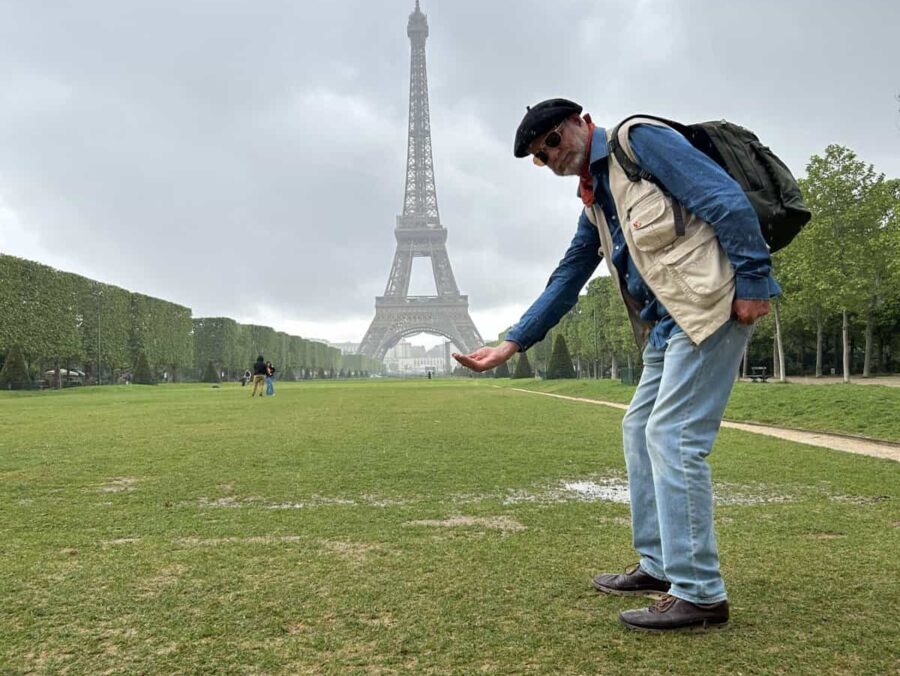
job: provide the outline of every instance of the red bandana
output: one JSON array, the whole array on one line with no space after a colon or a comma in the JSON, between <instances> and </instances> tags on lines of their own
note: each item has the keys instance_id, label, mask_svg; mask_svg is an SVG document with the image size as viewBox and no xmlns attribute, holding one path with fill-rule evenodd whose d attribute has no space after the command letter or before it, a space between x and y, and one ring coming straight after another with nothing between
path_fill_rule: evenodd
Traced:
<instances>
[{"instance_id":1,"label":"red bandana","mask_svg":"<svg viewBox=\"0 0 900 676\"><path fill-rule=\"evenodd\" d=\"M586 149L586 159L580 173L580 177L579 194L584 205L591 206L594 200L593 185L593 179L589 172L590 157L592 140L595 126L591 119L590 114L585 114L583 117L588 126L588 137Z\"/></svg>"}]
</instances>

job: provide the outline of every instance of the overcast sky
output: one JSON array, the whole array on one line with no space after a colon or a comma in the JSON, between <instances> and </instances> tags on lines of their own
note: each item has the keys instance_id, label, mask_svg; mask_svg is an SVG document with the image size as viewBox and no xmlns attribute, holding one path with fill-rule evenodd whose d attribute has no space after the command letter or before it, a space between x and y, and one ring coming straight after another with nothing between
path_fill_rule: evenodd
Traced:
<instances>
[{"instance_id":1,"label":"overcast sky","mask_svg":"<svg viewBox=\"0 0 900 676\"><path fill-rule=\"evenodd\" d=\"M393 255L395 218L402 210L406 154L410 47L405 27L415 0L274 1L184 0L128 1L0 0L0 250L188 306L196 316L226 316L332 342L360 341L374 314L374 297L383 294ZM527 104L558 95L575 99L603 126L640 111L689 122L725 118L749 126L801 176L809 158L832 142L847 145L880 172L900 177L900 3L893 0L758 0L752 3L715 0L422 0L431 31L426 45L436 188L454 274L477 326L487 341L513 322L538 294L574 232L579 210L573 179L562 179L512 156L513 135ZM416 265L411 293L434 293L429 271Z\"/></svg>"}]
</instances>

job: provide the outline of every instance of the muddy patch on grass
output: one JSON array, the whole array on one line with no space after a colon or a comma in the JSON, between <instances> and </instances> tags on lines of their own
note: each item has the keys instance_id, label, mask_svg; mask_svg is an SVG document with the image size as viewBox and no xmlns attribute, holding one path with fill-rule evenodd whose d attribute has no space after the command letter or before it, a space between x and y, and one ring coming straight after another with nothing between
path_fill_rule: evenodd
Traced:
<instances>
[{"instance_id":1,"label":"muddy patch on grass","mask_svg":"<svg viewBox=\"0 0 900 676\"><path fill-rule=\"evenodd\" d=\"M191 546L217 546L231 544L275 544L299 542L306 540L303 536L293 535L285 536L245 536L243 537L235 536L215 538L203 538L195 537L177 538L173 540L176 543Z\"/></svg>"},{"instance_id":2,"label":"muddy patch on grass","mask_svg":"<svg viewBox=\"0 0 900 676\"><path fill-rule=\"evenodd\" d=\"M736 484L721 482L715 482L714 487L714 502L718 505L746 505L783 504L797 501L798 496L787 494L782 491L775 492L765 484Z\"/></svg>"},{"instance_id":3,"label":"muddy patch on grass","mask_svg":"<svg viewBox=\"0 0 900 676\"><path fill-rule=\"evenodd\" d=\"M131 544L135 543L140 541L140 538L134 537L127 537L123 538L116 538L114 539L101 541L100 544L106 546L115 546Z\"/></svg>"},{"instance_id":4,"label":"muddy patch on grass","mask_svg":"<svg viewBox=\"0 0 900 676\"><path fill-rule=\"evenodd\" d=\"M632 526L632 522L630 518L625 516L609 516L605 517L600 517L596 522L603 524L620 527L629 528Z\"/></svg>"},{"instance_id":5,"label":"muddy patch on grass","mask_svg":"<svg viewBox=\"0 0 900 676\"><path fill-rule=\"evenodd\" d=\"M202 507L216 507L223 508L240 507L248 500L240 501L233 497L230 496L220 497L221 498L212 499L205 497L201 497L199 501Z\"/></svg>"},{"instance_id":6,"label":"muddy patch on grass","mask_svg":"<svg viewBox=\"0 0 900 676\"><path fill-rule=\"evenodd\" d=\"M381 613L379 616L361 617L360 616L359 621L364 624L369 626L381 628L389 628L395 626L395 618L389 613Z\"/></svg>"},{"instance_id":7,"label":"muddy patch on grass","mask_svg":"<svg viewBox=\"0 0 900 676\"><path fill-rule=\"evenodd\" d=\"M803 535L806 539L819 540L831 540L842 539L846 537L846 533L824 532L818 532L814 533L808 533Z\"/></svg>"},{"instance_id":8,"label":"muddy patch on grass","mask_svg":"<svg viewBox=\"0 0 900 676\"><path fill-rule=\"evenodd\" d=\"M148 598L157 596L177 583L188 570L186 566L179 564L174 564L161 569L154 575L142 581L138 585L139 595L143 598Z\"/></svg>"},{"instance_id":9,"label":"muddy patch on grass","mask_svg":"<svg viewBox=\"0 0 900 676\"><path fill-rule=\"evenodd\" d=\"M326 507L390 507L408 505L409 501L366 494L356 498L336 497L313 495L301 500L293 501L275 502L259 496L252 496L241 498L230 496L225 496L216 498L202 497L198 499L201 506L207 508L229 508L252 507L275 510L293 510Z\"/></svg>"},{"instance_id":10,"label":"muddy patch on grass","mask_svg":"<svg viewBox=\"0 0 900 676\"><path fill-rule=\"evenodd\" d=\"M312 508L326 506L356 506L362 503L352 499L344 498L335 498L319 496L311 496L307 500L294 502L272 503L267 503L263 506L268 509L278 510L289 509L299 509Z\"/></svg>"},{"instance_id":11,"label":"muddy patch on grass","mask_svg":"<svg viewBox=\"0 0 900 676\"><path fill-rule=\"evenodd\" d=\"M878 496L841 495L834 495L829 497L832 501L846 503L856 505L870 505L888 501L891 500L891 496L882 495Z\"/></svg>"},{"instance_id":12,"label":"muddy patch on grass","mask_svg":"<svg viewBox=\"0 0 900 676\"><path fill-rule=\"evenodd\" d=\"M447 528L474 527L501 531L505 533L525 531L526 527L515 519L507 516L477 517L457 515L441 520L421 520L406 522L404 526L415 526L439 528Z\"/></svg>"},{"instance_id":13,"label":"muddy patch on grass","mask_svg":"<svg viewBox=\"0 0 900 676\"><path fill-rule=\"evenodd\" d=\"M364 543L333 540L322 540L318 543L322 549L331 553L346 561L357 563L361 563L365 562L370 554L381 549L378 545Z\"/></svg>"},{"instance_id":14,"label":"muddy patch on grass","mask_svg":"<svg viewBox=\"0 0 900 676\"><path fill-rule=\"evenodd\" d=\"M109 480L98 488L98 492L105 493L112 493L129 492L133 490L138 480L131 477L116 477Z\"/></svg>"}]
</instances>

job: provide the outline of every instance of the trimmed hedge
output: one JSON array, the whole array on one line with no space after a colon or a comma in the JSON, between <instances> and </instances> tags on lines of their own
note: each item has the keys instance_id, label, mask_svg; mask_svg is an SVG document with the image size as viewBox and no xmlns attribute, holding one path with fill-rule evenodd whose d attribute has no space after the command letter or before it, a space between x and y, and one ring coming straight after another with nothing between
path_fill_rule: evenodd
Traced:
<instances>
[{"instance_id":1,"label":"trimmed hedge","mask_svg":"<svg viewBox=\"0 0 900 676\"><path fill-rule=\"evenodd\" d=\"M141 351L138 356L134 369L132 382L136 384L151 385L156 385L156 380L155 375L151 369L145 353Z\"/></svg>"},{"instance_id":2,"label":"trimmed hedge","mask_svg":"<svg viewBox=\"0 0 900 676\"><path fill-rule=\"evenodd\" d=\"M239 324L230 318L193 318L190 308L102 283L25 259L0 254L0 353L18 346L24 358L36 371L59 363L83 366L86 372L95 376L99 364L105 373L114 375L135 365L140 353L160 371L166 371L174 382L187 372L196 378L210 360L232 375L240 374L258 353L265 354L285 372L308 374L320 370L334 375L339 369L376 372L384 370L381 363L359 355L342 355L339 349L263 326Z\"/></svg>"},{"instance_id":3,"label":"trimmed hedge","mask_svg":"<svg viewBox=\"0 0 900 676\"><path fill-rule=\"evenodd\" d=\"M2 369L0 369L0 386L4 389L25 389L30 387L31 381L25 361L21 349L17 346L13 346L7 354Z\"/></svg>"},{"instance_id":4,"label":"trimmed hedge","mask_svg":"<svg viewBox=\"0 0 900 676\"><path fill-rule=\"evenodd\" d=\"M552 353L549 362L546 377L548 379L574 379L576 375L574 368L564 335L558 334L555 340Z\"/></svg>"},{"instance_id":5,"label":"trimmed hedge","mask_svg":"<svg viewBox=\"0 0 900 676\"><path fill-rule=\"evenodd\" d=\"M527 352L523 352L519 354L514 372L511 377L514 379L533 378L534 374L527 356Z\"/></svg>"},{"instance_id":6,"label":"trimmed hedge","mask_svg":"<svg viewBox=\"0 0 900 676\"><path fill-rule=\"evenodd\" d=\"M220 383L221 381L219 371L212 360L208 360L202 376L201 381L207 383Z\"/></svg>"}]
</instances>

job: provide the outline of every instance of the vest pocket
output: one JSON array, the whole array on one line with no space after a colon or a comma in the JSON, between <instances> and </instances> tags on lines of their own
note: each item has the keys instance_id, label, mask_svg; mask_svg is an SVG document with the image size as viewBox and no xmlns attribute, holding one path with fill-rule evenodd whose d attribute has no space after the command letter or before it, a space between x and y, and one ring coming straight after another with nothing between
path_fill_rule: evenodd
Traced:
<instances>
[{"instance_id":1,"label":"vest pocket","mask_svg":"<svg viewBox=\"0 0 900 676\"><path fill-rule=\"evenodd\" d=\"M674 223L674 216L671 201L659 190L655 188L641 195L630 205L626 209L626 225L629 229L635 247L645 252L653 252L672 244L676 238Z\"/></svg>"},{"instance_id":2,"label":"vest pocket","mask_svg":"<svg viewBox=\"0 0 900 676\"><path fill-rule=\"evenodd\" d=\"M660 257L660 261L682 292L693 301L703 306L711 305L720 299L724 294L732 291L733 269L724 251L719 243L711 226L701 228L693 235Z\"/></svg>"}]
</instances>

